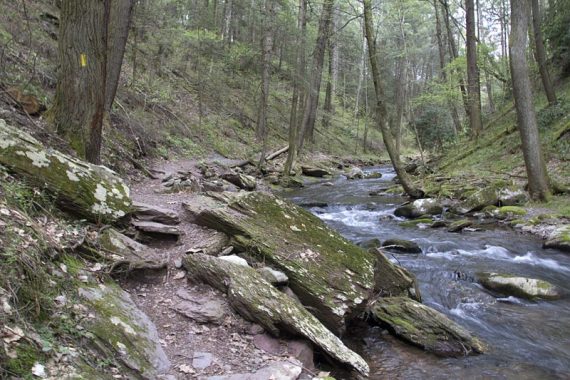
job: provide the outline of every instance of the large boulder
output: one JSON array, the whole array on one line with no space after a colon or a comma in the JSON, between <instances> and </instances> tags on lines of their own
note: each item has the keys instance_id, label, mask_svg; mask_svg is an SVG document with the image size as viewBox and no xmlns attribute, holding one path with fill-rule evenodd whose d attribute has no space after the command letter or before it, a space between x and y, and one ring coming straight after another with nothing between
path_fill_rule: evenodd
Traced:
<instances>
[{"instance_id":1,"label":"large boulder","mask_svg":"<svg viewBox=\"0 0 570 380\"><path fill-rule=\"evenodd\" d=\"M478 273L478 282L487 289L502 294L515 296L520 298L531 299L558 299L561 295L560 290L555 286L544 280L528 278L509 274L487 273Z\"/></svg>"},{"instance_id":2,"label":"large boulder","mask_svg":"<svg viewBox=\"0 0 570 380\"><path fill-rule=\"evenodd\" d=\"M387 326L388 330L398 337L436 355L448 357L456 357L485 352L485 346L467 331L441 313L422 304L408 298L398 297L382 298L370 306L370 312L374 320L382 325Z\"/></svg>"},{"instance_id":3,"label":"large boulder","mask_svg":"<svg viewBox=\"0 0 570 380\"><path fill-rule=\"evenodd\" d=\"M465 200L455 207L455 211L461 214L465 214L470 213L475 211L479 211L488 206L497 205L499 202L499 197L498 193L496 189L492 187L487 187L479 190L469 196Z\"/></svg>"},{"instance_id":4,"label":"large boulder","mask_svg":"<svg viewBox=\"0 0 570 380\"><path fill-rule=\"evenodd\" d=\"M161 345L155 325L135 304L127 293L114 283L98 284L89 283L78 289L79 295L90 312L84 326L90 338L88 342L98 353L97 357L102 360L109 359L116 359L124 366L120 369L120 373L127 378L138 379L155 379L169 370L170 363Z\"/></svg>"},{"instance_id":5,"label":"large boulder","mask_svg":"<svg viewBox=\"0 0 570 380\"><path fill-rule=\"evenodd\" d=\"M380 288L375 279L375 265L379 260L376 256L349 242L309 212L287 201L266 193L257 192L243 193L213 193L202 196L195 202L183 205L196 223L225 233L231 236L233 245L240 251L245 251L253 258L282 272L289 278L289 286L322 322L336 333L344 332L346 320L362 311L366 300L375 292L381 291L396 295L408 295L408 289L414 286L393 266L384 263L381 267L393 280L389 283L384 283Z\"/></svg>"},{"instance_id":6,"label":"large boulder","mask_svg":"<svg viewBox=\"0 0 570 380\"><path fill-rule=\"evenodd\" d=\"M301 166L302 174L306 176L313 177L322 177L331 175L330 171L326 169L314 166Z\"/></svg>"},{"instance_id":7,"label":"large boulder","mask_svg":"<svg viewBox=\"0 0 570 380\"><path fill-rule=\"evenodd\" d=\"M292 298L281 292L267 281L254 268L246 267L211 256L199 253L186 256L183 263L192 278L203 281L226 294L230 305L243 317L262 326L269 332L277 336L285 332L306 338L335 360L367 376L369 371L367 363L357 354L346 347L340 339L331 332L301 305Z\"/></svg>"},{"instance_id":8,"label":"large boulder","mask_svg":"<svg viewBox=\"0 0 570 380\"><path fill-rule=\"evenodd\" d=\"M412 241L401 239L388 239L382 243L382 247L386 249L398 252L405 253L410 253L415 254L422 253L420 246L416 243Z\"/></svg>"},{"instance_id":9,"label":"large boulder","mask_svg":"<svg viewBox=\"0 0 570 380\"><path fill-rule=\"evenodd\" d=\"M436 199L426 198L424 199L419 199L396 208L394 214L399 217L403 217L412 219L417 218L424 215L438 215L443 212L443 208Z\"/></svg>"},{"instance_id":10,"label":"large boulder","mask_svg":"<svg viewBox=\"0 0 570 380\"><path fill-rule=\"evenodd\" d=\"M46 148L38 141L28 134L17 128L7 125L5 121L0 118L0 164L31 182L40 186L44 186L54 194L62 206L70 211L94 222L112 223L126 215L130 210L132 202L129 193L129 189L120 177L116 173L104 166L93 165L55 150Z\"/></svg>"},{"instance_id":11,"label":"large boulder","mask_svg":"<svg viewBox=\"0 0 570 380\"><path fill-rule=\"evenodd\" d=\"M570 252L570 225L564 225L557 228L549 235L547 239L544 243L544 248L549 248L558 249L563 251Z\"/></svg>"}]
</instances>

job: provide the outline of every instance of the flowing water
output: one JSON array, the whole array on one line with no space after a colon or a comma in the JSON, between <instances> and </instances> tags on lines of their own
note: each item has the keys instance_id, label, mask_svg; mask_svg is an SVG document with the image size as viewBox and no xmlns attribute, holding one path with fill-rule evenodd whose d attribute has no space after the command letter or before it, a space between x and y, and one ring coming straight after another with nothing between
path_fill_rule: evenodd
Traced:
<instances>
[{"instance_id":1,"label":"flowing water","mask_svg":"<svg viewBox=\"0 0 570 380\"><path fill-rule=\"evenodd\" d=\"M394 238L413 240L421 246L423 253L419 255L394 254L391 258L414 273L418 279L424 303L444 313L487 343L490 351L485 355L455 359L438 358L396 340L379 328L367 328L361 331L363 338L349 342L371 365L371 379L558 379L570 379L570 273L570 255L554 250L543 250L538 239L506 229L494 229L456 234L447 232L443 229L425 229L400 227L398 218L391 219L394 209L405 200L398 196L369 196L370 191L391 185L395 174L387 167L367 169L382 172L382 178L348 181L343 177L335 178L333 187L325 186L321 181L283 195L300 205L318 202L326 203L327 207L309 207L311 211L347 238L355 242L373 238L385 239ZM560 287L567 295L561 300L532 302L512 297L500 297L490 294L473 280L480 271L507 273L546 280Z\"/></svg>"}]
</instances>

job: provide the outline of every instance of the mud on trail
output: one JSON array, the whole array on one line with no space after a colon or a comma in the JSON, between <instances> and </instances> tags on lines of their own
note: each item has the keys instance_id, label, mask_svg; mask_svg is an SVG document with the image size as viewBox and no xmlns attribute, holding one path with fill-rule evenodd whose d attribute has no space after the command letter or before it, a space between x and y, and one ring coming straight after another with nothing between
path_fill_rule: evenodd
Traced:
<instances>
[{"instance_id":1,"label":"mud on trail","mask_svg":"<svg viewBox=\"0 0 570 380\"><path fill-rule=\"evenodd\" d=\"M212 376L242 374L253 375L263 367L282 366L304 367L301 379L314 378L312 363L312 349L305 342L272 338L261 327L245 320L230 308L225 295L205 284L193 282L181 266L181 261L188 251L203 251L213 254L229 249L227 237L219 232L193 224L186 215L181 203L191 203L196 200L196 194L189 189L171 192L164 186L163 179L177 173L185 173L200 181L203 177L197 162L188 160L160 164L153 169L159 179L140 179L131 181L131 195L134 201L174 211L180 216L180 223L175 226L181 233L176 240L168 237L161 238L157 233L143 241L155 249L167 263L166 269L158 271L147 270L134 272L120 281L121 286L128 292L139 307L156 325L161 343L171 363L171 367L164 379L207 379ZM256 376L266 376L263 371ZM303 360L302 365L294 356Z\"/></svg>"}]
</instances>

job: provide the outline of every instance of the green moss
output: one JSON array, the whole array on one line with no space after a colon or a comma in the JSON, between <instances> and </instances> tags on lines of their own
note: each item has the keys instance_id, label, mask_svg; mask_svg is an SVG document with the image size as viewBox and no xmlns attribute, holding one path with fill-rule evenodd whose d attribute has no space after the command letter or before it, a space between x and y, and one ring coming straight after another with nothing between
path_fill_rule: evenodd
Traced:
<instances>
[{"instance_id":1,"label":"green moss","mask_svg":"<svg viewBox=\"0 0 570 380\"><path fill-rule=\"evenodd\" d=\"M498 212L502 215L506 215L510 214L517 215L525 215L528 213L527 212L524 208L515 206L504 206L499 208Z\"/></svg>"},{"instance_id":2,"label":"green moss","mask_svg":"<svg viewBox=\"0 0 570 380\"><path fill-rule=\"evenodd\" d=\"M434 221L430 218L421 218L419 219L415 219L402 222L399 223L399 226L404 227L415 227L419 224L430 224Z\"/></svg>"},{"instance_id":3,"label":"green moss","mask_svg":"<svg viewBox=\"0 0 570 380\"><path fill-rule=\"evenodd\" d=\"M31 369L36 362L45 362L46 356L37 347L32 345L26 341L22 342L19 342L16 348L17 357L8 359L6 365L6 370L13 375L21 376L25 379L32 379ZM0 374L2 374L1 369Z\"/></svg>"}]
</instances>

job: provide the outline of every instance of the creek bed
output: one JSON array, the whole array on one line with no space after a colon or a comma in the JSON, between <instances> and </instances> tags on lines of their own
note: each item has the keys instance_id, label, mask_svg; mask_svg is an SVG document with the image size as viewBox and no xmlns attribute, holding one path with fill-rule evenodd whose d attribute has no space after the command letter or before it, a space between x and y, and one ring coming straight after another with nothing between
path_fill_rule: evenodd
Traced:
<instances>
[{"instance_id":1,"label":"creek bed","mask_svg":"<svg viewBox=\"0 0 570 380\"><path fill-rule=\"evenodd\" d=\"M366 328L356 334L364 338L349 342L371 365L371 379L439 379L446 378L469 379L477 378L494 379L547 379L570 378L570 265L570 255L554 250L543 250L540 239L502 228L460 233L450 233L443 229L401 227L399 218L391 219L394 209L406 199L399 196L369 196L371 191L391 185L395 175L390 167L378 167L365 170L384 174L381 179L347 180L341 176L333 180L334 186L324 186L322 182L316 182L300 189L282 194L297 204L313 204L326 203L327 207L310 207L311 211L347 238L355 242L376 238L383 240L394 238L416 241L422 249L422 255L392 254L391 259L412 271L418 278L424 303L442 312L488 343L489 351L486 355L456 359L441 359L400 342L386 334L379 328ZM498 297L487 292L473 280L480 271L507 273L546 280L561 288L565 295L561 300L533 302L512 297Z\"/></svg>"}]
</instances>

